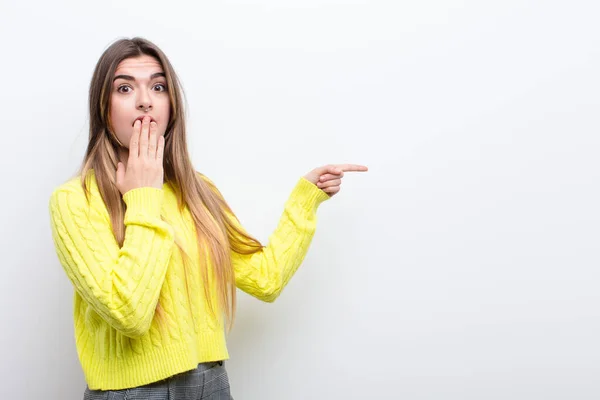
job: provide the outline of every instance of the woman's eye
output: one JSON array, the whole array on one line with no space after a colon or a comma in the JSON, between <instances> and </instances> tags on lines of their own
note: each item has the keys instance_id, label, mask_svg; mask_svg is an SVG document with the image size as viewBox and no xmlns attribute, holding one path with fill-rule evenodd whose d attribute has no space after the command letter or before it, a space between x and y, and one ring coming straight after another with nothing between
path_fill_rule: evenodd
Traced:
<instances>
[{"instance_id":1,"label":"woman's eye","mask_svg":"<svg viewBox=\"0 0 600 400\"><path fill-rule=\"evenodd\" d=\"M127 93L129 92L131 88L129 86L123 85L124 86L120 86L117 90L118 92L123 93Z\"/></svg>"},{"instance_id":2,"label":"woman's eye","mask_svg":"<svg viewBox=\"0 0 600 400\"><path fill-rule=\"evenodd\" d=\"M166 86L163 84L157 84L154 86L155 90L156 90L160 92L164 92L166 90Z\"/></svg>"}]
</instances>

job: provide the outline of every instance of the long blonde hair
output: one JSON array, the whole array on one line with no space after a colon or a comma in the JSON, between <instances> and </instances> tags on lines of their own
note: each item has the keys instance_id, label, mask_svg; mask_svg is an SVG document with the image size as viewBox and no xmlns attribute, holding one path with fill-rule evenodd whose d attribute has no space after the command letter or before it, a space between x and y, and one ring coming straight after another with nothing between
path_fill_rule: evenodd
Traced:
<instances>
[{"instance_id":1,"label":"long blonde hair","mask_svg":"<svg viewBox=\"0 0 600 400\"><path fill-rule=\"evenodd\" d=\"M161 64L165 73L171 109L170 118L165 134L164 167L164 180L175 192L180 210L187 206L191 214L197 233L197 244L200 256L200 268L205 282L204 293L212 312L223 311L226 317L226 325L229 332L235 318L236 301L235 278L230 255L232 251L242 254L251 254L262 250L262 244L238 227L232 220L235 216L215 186L196 172L191 162L187 147L183 100L183 90L174 69L165 54L154 44L143 38L136 37L116 41L106 49L98 61L91 80L89 95L89 113L90 119L89 142L80 172L81 182L87 195L86 179L91 169L94 173L100 194L108 210L114 236L121 247L125 236L124 216L126 207L115 181L120 144L111 126L110 119L110 103L112 83L117 66L125 59L145 55L153 57ZM209 268L213 269L218 309L212 303L208 276ZM176 243L186 266L186 286L188 281L187 272L192 264L180 241L176 239ZM162 310L159 303L157 313L161 316Z\"/></svg>"}]
</instances>

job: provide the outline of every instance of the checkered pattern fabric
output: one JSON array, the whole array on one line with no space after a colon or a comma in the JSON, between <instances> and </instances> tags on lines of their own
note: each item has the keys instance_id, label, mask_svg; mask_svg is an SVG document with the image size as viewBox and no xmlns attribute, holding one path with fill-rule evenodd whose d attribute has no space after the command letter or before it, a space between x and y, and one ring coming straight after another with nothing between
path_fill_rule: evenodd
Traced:
<instances>
[{"instance_id":1,"label":"checkered pattern fabric","mask_svg":"<svg viewBox=\"0 0 600 400\"><path fill-rule=\"evenodd\" d=\"M103 391L86 389L83 400L232 400L228 376L223 362L200 363L196 369L172 377L162 381L134 388L112 391Z\"/></svg>"}]
</instances>

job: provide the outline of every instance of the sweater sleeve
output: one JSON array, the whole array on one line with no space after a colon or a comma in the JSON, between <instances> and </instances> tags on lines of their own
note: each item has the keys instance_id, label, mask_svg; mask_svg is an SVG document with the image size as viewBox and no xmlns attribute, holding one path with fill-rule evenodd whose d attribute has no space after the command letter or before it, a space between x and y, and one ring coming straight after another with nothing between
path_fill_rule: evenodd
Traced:
<instances>
[{"instance_id":1,"label":"sweater sleeve","mask_svg":"<svg viewBox=\"0 0 600 400\"><path fill-rule=\"evenodd\" d=\"M94 200L88 202L83 192L70 187L56 189L50 199L50 210L52 233L58 258L77 292L108 324L128 337L138 338L144 335L149 329L165 277L174 241L173 229L160 218L163 196L163 189L143 187L131 190L122 197L127 207L124 217L125 235L123 244L121 248L113 235L107 211L94 204Z\"/></svg>"},{"instance_id":2,"label":"sweater sleeve","mask_svg":"<svg viewBox=\"0 0 600 400\"><path fill-rule=\"evenodd\" d=\"M256 253L247 255L232 252L232 260L235 272L236 286L245 292L263 301L272 302L276 299L300 266L306 255L315 232L317 219L316 212L319 205L330 197L326 193L304 178L300 178L287 201L277 227L269 237L268 244Z\"/></svg>"}]
</instances>

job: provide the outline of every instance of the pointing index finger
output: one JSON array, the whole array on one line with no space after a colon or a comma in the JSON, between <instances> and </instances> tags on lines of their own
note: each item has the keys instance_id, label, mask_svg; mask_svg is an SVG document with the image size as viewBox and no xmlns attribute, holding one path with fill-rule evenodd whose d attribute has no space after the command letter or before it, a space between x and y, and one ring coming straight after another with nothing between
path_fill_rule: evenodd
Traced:
<instances>
[{"instance_id":1,"label":"pointing index finger","mask_svg":"<svg viewBox=\"0 0 600 400\"><path fill-rule=\"evenodd\" d=\"M336 168L344 172L364 172L368 171L368 167L362 165L352 164L338 164L340 165L336 165Z\"/></svg>"}]
</instances>

